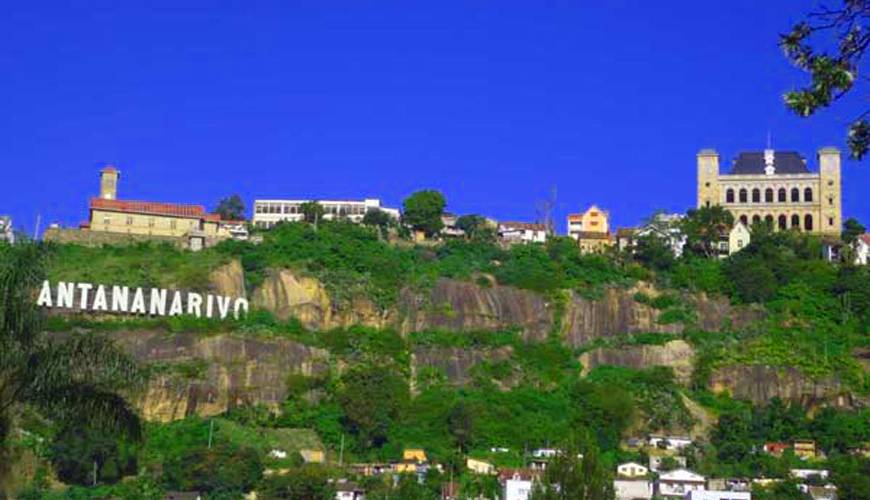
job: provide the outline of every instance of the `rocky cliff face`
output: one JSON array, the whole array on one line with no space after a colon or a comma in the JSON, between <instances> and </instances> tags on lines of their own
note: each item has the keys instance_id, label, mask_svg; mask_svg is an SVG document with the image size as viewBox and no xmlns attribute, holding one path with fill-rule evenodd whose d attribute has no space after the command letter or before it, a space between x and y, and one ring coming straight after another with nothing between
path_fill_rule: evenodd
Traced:
<instances>
[{"instance_id":1,"label":"rocky cliff face","mask_svg":"<svg viewBox=\"0 0 870 500\"><path fill-rule=\"evenodd\" d=\"M758 405L777 397L785 401L800 403L806 407L824 404L846 407L852 406L855 402L840 380L830 377L814 380L804 375L795 368L787 368L758 365L735 365L715 370L709 381L709 389L718 393L726 391L736 398L749 400Z\"/></svg>"},{"instance_id":2,"label":"rocky cliff face","mask_svg":"<svg viewBox=\"0 0 870 500\"><path fill-rule=\"evenodd\" d=\"M209 279L211 286L211 292L219 295L231 297L246 297L246 290L245 285L244 272L240 262L235 259L226 264L218 268L211 272Z\"/></svg>"},{"instance_id":3,"label":"rocky cliff face","mask_svg":"<svg viewBox=\"0 0 870 500\"><path fill-rule=\"evenodd\" d=\"M694 350L687 342L680 340L675 340L662 345L644 345L628 346L617 348L605 348L595 349L581 355L579 360L583 367L583 375L587 374L597 366L606 365L612 365L633 368L643 368L653 366L667 366L672 368L678 380L685 385L692 377Z\"/></svg>"},{"instance_id":4,"label":"rocky cliff face","mask_svg":"<svg viewBox=\"0 0 870 500\"><path fill-rule=\"evenodd\" d=\"M445 375L448 383L458 386L467 384L471 382L474 367L485 361L493 363L510 360L513 350L510 346L480 350L457 348L420 348L415 351L412 357L412 378L414 385L418 385L422 370L426 368L434 368Z\"/></svg>"},{"instance_id":5,"label":"rocky cliff face","mask_svg":"<svg viewBox=\"0 0 870 500\"><path fill-rule=\"evenodd\" d=\"M148 331L132 331L115 333L118 343L135 357L145 362L165 364L168 370L154 377L137 402L146 420L169 421L195 414L204 416L218 414L236 406L255 403L276 407L286 398L286 379L289 374L319 375L328 371L328 352L287 340L261 340L236 338L226 335L203 337L192 334L168 335L162 332Z\"/></svg>"}]
</instances>

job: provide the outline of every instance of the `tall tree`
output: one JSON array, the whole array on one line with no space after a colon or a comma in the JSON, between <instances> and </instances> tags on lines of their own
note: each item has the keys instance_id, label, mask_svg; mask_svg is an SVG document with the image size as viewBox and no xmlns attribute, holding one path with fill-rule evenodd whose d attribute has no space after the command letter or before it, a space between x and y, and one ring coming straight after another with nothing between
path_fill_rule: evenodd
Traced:
<instances>
[{"instance_id":1,"label":"tall tree","mask_svg":"<svg viewBox=\"0 0 870 500\"><path fill-rule=\"evenodd\" d=\"M440 192L433 190L423 190L414 193L403 201L403 215L402 219L404 223L410 226L415 230L424 232L427 237L437 234L443 227L442 217L446 203L444 196Z\"/></svg>"},{"instance_id":2,"label":"tall tree","mask_svg":"<svg viewBox=\"0 0 870 500\"><path fill-rule=\"evenodd\" d=\"M719 205L704 207L689 210L686 217L681 221L680 226L687 238L686 247L694 253L708 257L712 257L716 255L715 245L718 241L723 231L728 230L733 226L734 218L730 212Z\"/></svg>"},{"instance_id":3,"label":"tall tree","mask_svg":"<svg viewBox=\"0 0 870 500\"><path fill-rule=\"evenodd\" d=\"M362 220L362 224L368 226L376 228L378 231L379 238L385 237L389 227L393 225L395 221L392 216L385 211L377 208L375 208L366 212Z\"/></svg>"},{"instance_id":4,"label":"tall tree","mask_svg":"<svg viewBox=\"0 0 870 500\"><path fill-rule=\"evenodd\" d=\"M25 407L61 424L86 421L94 427L120 433L134 439L140 436L140 422L134 410L119 393L145 379L144 373L136 363L105 337L82 333L51 335L43 331L44 313L36 306L33 294L46 275L47 246L29 243L15 246L0 246L0 492L7 483L10 461L8 440L12 427Z\"/></svg>"},{"instance_id":5,"label":"tall tree","mask_svg":"<svg viewBox=\"0 0 870 500\"><path fill-rule=\"evenodd\" d=\"M865 226L860 223L856 218L850 217L844 222L842 234L841 236L842 240L848 244L854 243L859 235L863 234L866 230Z\"/></svg>"},{"instance_id":6,"label":"tall tree","mask_svg":"<svg viewBox=\"0 0 870 500\"><path fill-rule=\"evenodd\" d=\"M536 483L531 496L531 500L610 500L615 498L611 476L605 464L601 461L598 448L594 441L587 432L578 438L571 439L561 451L548 465L541 481Z\"/></svg>"},{"instance_id":7,"label":"tall tree","mask_svg":"<svg viewBox=\"0 0 870 500\"><path fill-rule=\"evenodd\" d=\"M496 233L495 227L489 223L485 217L474 214L460 216L456 222L456 227L465 232L467 237L476 241L495 241Z\"/></svg>"},{"instance_id":8,"label":"tall tree","mask_svg":"<svg viewBox=\"0 0 870 500\"><path fill-rule=\"evenodd\" d=\"M322 219L325 212L324 206L316 201L308 201L300 204L300 211L303 215L303 219L306 223L317 225Z\"/></svg>"},{"instance_id":9,"label":"tall tree","mask_svg":"<svg viewBox=\"0 0 870 500\"><path fill-rule=\"evenodd\" d=\"M229 220L238 221L245 220L245 206L243 201L238 194L234 194L220 200L214 213L219 214L223 220Z\"/></svg>"},{"instance_id":10,"label":"tall tree","mask_svg":"<svg viewBox=\"0 0 870 500\"><path fill-rule=\"evenodd\" d=\"M870 33L866 27L870 17L870 0L839 0L837 7L822 6L807 15L806 19L794 25L789 32L780 36L780 44L786 56L794 65L810 74L811 82L805 87L788 92L783 96L787 107L802 117L812 116L818 109L827 107L851 91L859 80L858 74L863 55L870 42ZM847 140L852 158L862 159L870 146L870 124L867 120L868 111L862 111L850 124ZM836 48L826 51L828 46Z\"/></svg>"}]
</instances>

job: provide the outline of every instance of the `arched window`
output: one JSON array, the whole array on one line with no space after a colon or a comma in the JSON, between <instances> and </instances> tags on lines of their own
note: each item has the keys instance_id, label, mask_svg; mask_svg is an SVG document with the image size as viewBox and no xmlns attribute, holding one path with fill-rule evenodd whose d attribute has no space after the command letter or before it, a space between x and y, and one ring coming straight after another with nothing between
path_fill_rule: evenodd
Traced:
<instances>
[{"instance_id":1,"label":"arched window","mask_svg":"<svg viewBox=\"0 0 870 500\"><path fill-rule=\"evenodd\" d=\"M753 225L756 224L760 223L760 219L761 220L759 215L753 215L752 220Z\"/></svg>"},{"instance_id":2,"label":"arched window","mask_svg":"<svg viewBox=\"0 0 870 500\"><path fill-rule=\"evenodd\" d=\"M791 227L794 229L800 229L800 216L796 214L793 214L791 218Z\"/></svg>"},{"instance_id":3,"label":"arched window","mask_svg":"<svg viewBox=\"0 0 870 500\"><path fill-rule=\"evenodd\" d=\"M761 199L761 194L759 189L757 188L756 188L752 190L752 202L755 203L760 203Z\"/></svg>"},{"instance_id":4,"label":"arched window","mask_svg":"<svg viewBox=\"0 0 870 500\"><path fill-rule=\"evenodd\" d=\"M773 227L774 220L772 215L766 215L765 218L765 222L768 227L772 229Z\"/></svg>"},{"instance_id":5,"label":"arched window","mask_svg":"<svg viewBox=\"0 0 870 500\"><path fill-rule=\"evenodd\" d=\"M745 226L749 225L748 224L748 219L746 215L741 215L739 218L740 222Z\"/></svg>"},{"instance_id":6,"label":"arched window","mask_svg":"<svg viewBox=\"0 0 870 500\"><path fill-rule=\"evenodd\" d=\"M793 188L791 191L791 202L795 203L800 201L800 192L798 188Z\"/></svg>"},{"instance_id":7,"label":"arched window","mask_svg":"<svg viewBox=\"0 0 870 500\"><path fill-rule=\"evenodd\" d=\"M787 217L784 215L780 215L778 218L778 229L783 230L787 229Z\"/></svg>"},{"instance_id":8,"label":"arched window","mask_svg":"<svg viewBox=\"0 0 870 500\"><path fill-rule=\"evenodd\" d=\"M785 188L780 188L778 191L778 202L783 203L787 202L787 193Z\"/></svg>"},{"instance_id":9,"label":"arched window","mask_svg":"<svg viewBox=\"0 0 870 500\"><path fill-rule=\"evenodd\" d=\"M742 203L747 203L748 199L747 198L747 190L745 189L740 189L739 192L739 202Z\"/></svg>"},{"instance_id":10,"label":"arched window","mask_svg":"<svg viewBox=\"0 0 870 500\"><path fill-rule=\"evenodd\" d=\"M766 203L770 203L774 202L774 193L773 189L769 188L768 187L765 191L765 201Z\"/></svg>"},{"instance_id":11,"label":"arched window","mask_svg":"<svg viewBox=\"0 0 870 500\"><path fill-rule=\"evenodd\" d=\"M808 187L804 191L804 201L807 202L812 202L813 200L813 194L812 189Z\"/></svg>"},{"instance_id":12,"label":"arched window","mask_svg":"<svg viewBox=\"0 0 870 500\"><path fill-rule=\"evenodd\" d=\"M806 214L804 220L804 229L807 231L812 231L813 229L813 220L812 215L808 214Z\"/></svg>"},{"instance_id":13,"label":"arched window","mask_svg":"<svg viewBox=\"0 0 870 500\"><path fill-rule=\"evenodd\" d=\"M734 203L734 190L730 188L726 190L726 203Z\"/></svg>"}]
</instances>

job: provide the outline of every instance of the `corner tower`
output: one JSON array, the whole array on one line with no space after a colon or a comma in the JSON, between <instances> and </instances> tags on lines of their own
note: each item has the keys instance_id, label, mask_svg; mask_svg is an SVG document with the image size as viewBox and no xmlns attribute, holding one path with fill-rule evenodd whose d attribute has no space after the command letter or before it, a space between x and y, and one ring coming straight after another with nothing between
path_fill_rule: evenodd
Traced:
<instances>
[{"instance_id":1,"label":"corner tower","mask_svg":"<svg viewBox=\"0 0 870 500\"><path fill-rule=\"evenodd\" d=\"M841 177L841 153L836 147L823 147L818 152L820 186L819 190L820 196L819 203L821 220L819 222L819 231L828 234L840 234L842 226Z\"/></svg>"},{"instance_id":2,"label":"corner tower","mask_svg":"<svg viewBox=\"0 0 870 500\"><path fill-rule=\"evenodd\" d=\"M719 155L714 149L703 149L697 155L697 207L712 206L720 203L719 198L718 180L719 174Z\"/></svg>"},{"instance_id":3,"label":"corner tower","mask_svg":"<svg viewBox=\"0 0 870 500\"><path fill-rule=\"evenodd\" d=\"M120 173L114 166L108 165L102 169L100 173L100 198L110 200L117 199L117 187L120 176Z\"/></svg>"}]
</instances>

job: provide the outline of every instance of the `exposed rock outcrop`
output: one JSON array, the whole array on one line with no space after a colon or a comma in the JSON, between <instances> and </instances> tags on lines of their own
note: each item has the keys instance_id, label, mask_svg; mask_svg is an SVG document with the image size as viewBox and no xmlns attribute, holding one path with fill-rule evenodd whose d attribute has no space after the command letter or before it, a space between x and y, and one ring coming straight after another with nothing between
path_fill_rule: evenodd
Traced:
<instances>
[{"instance_id":1,"label":"exposed rock outcrop","mask_svg":"<svg viewBox=\"0 0 870 500\"><path fill-rule=\"evenodd\" d=\"M439 279L425 297L406 289L402 292L398 307L403 317L398 328L404 333L435 328L455 330L487 330L519 328L527 340L544 340L552 328L553 320L551 306L540 294L507 286L481 287L472 283L448 279Z\"/></svg>"},{"instance_id":2,"label":"exposed rock outcrop","mask_svg":"<svg viewBox=\"0 0 870 500\"><path fill-rule=\"evenodd\" d=\"M672 368L678 380L682 383L688 383L692 376L694 350L689 344L682 340L675 340L661 345L638 345L615 348L601 348L592 350L581 355L579 360L583 367L583 375L587 374L597 366L606 365L612 365L633 368L644 368L652 366L667 366Z\"/></svg>"},{"instance_id":3,"label":"exposed rock outcrop","mask_svg":"<svg viewBox=\"0 0 870 500\"><path fill-rule=\"evenodd\" d=\"M417 348L412 357L412 373L416 382L422 368L434 368L444 373L449 384L458 386L468 384L472 378L472 371L475 366L485 361L493 363L509 360L513 352L512 347L506 346L501 348L487 349L439 348Z\"/></svg>"},{"instance_id":4,"label":"exposed rock outcrop","mask_svg":"<svg viewBox=\"0 0 870 500\"><path fill-rule=\"evenodd\" d=\"M115 335L120 345L138 359L151 363L166 363L170 371L154 377L138 400L141 411L147 420L169 421L191 415L214 415L240 405L256 403L277 407L286 397L286 379L289 374L319 375L328 371L328 352L288 340L265 340L236 338L228 335L205 337L189 334L168 335L162 332L146 331L120 332ZM186 370L178 369L188 365Z\"/></svg>"},{"instance_id":5,"label":"exposed rock outcrop","mask_svg":"<svg viewBox=\"0 0 870 500\"><path fill-rule=\"evenodd\" d=\"M820 404L849 407L854 404L853 398L841 381L834 377L826 377L815 380L801 373L798 369L790 367L777 367L762 365L734 365L716 369L709 380L709 388L716 393L728 391L734 398L749 400L756 404L762 404L774 398L779 398L785 401L799 403L806 407L810 407Z\"/></svg>"},{"instance_id":6,"label":"exposed rock outcrop","mask_svg":"<svg viewBox=\"0 0 870 500\"><path fill-rule=\"evenodd\" d=\"M209 281L211 285L211 291L218 295L233 297L246 297L246 292L244 274L241 264L238 259L234 259L228 263L213 270L210 274Z\"/></svg>"}]
</instances>

